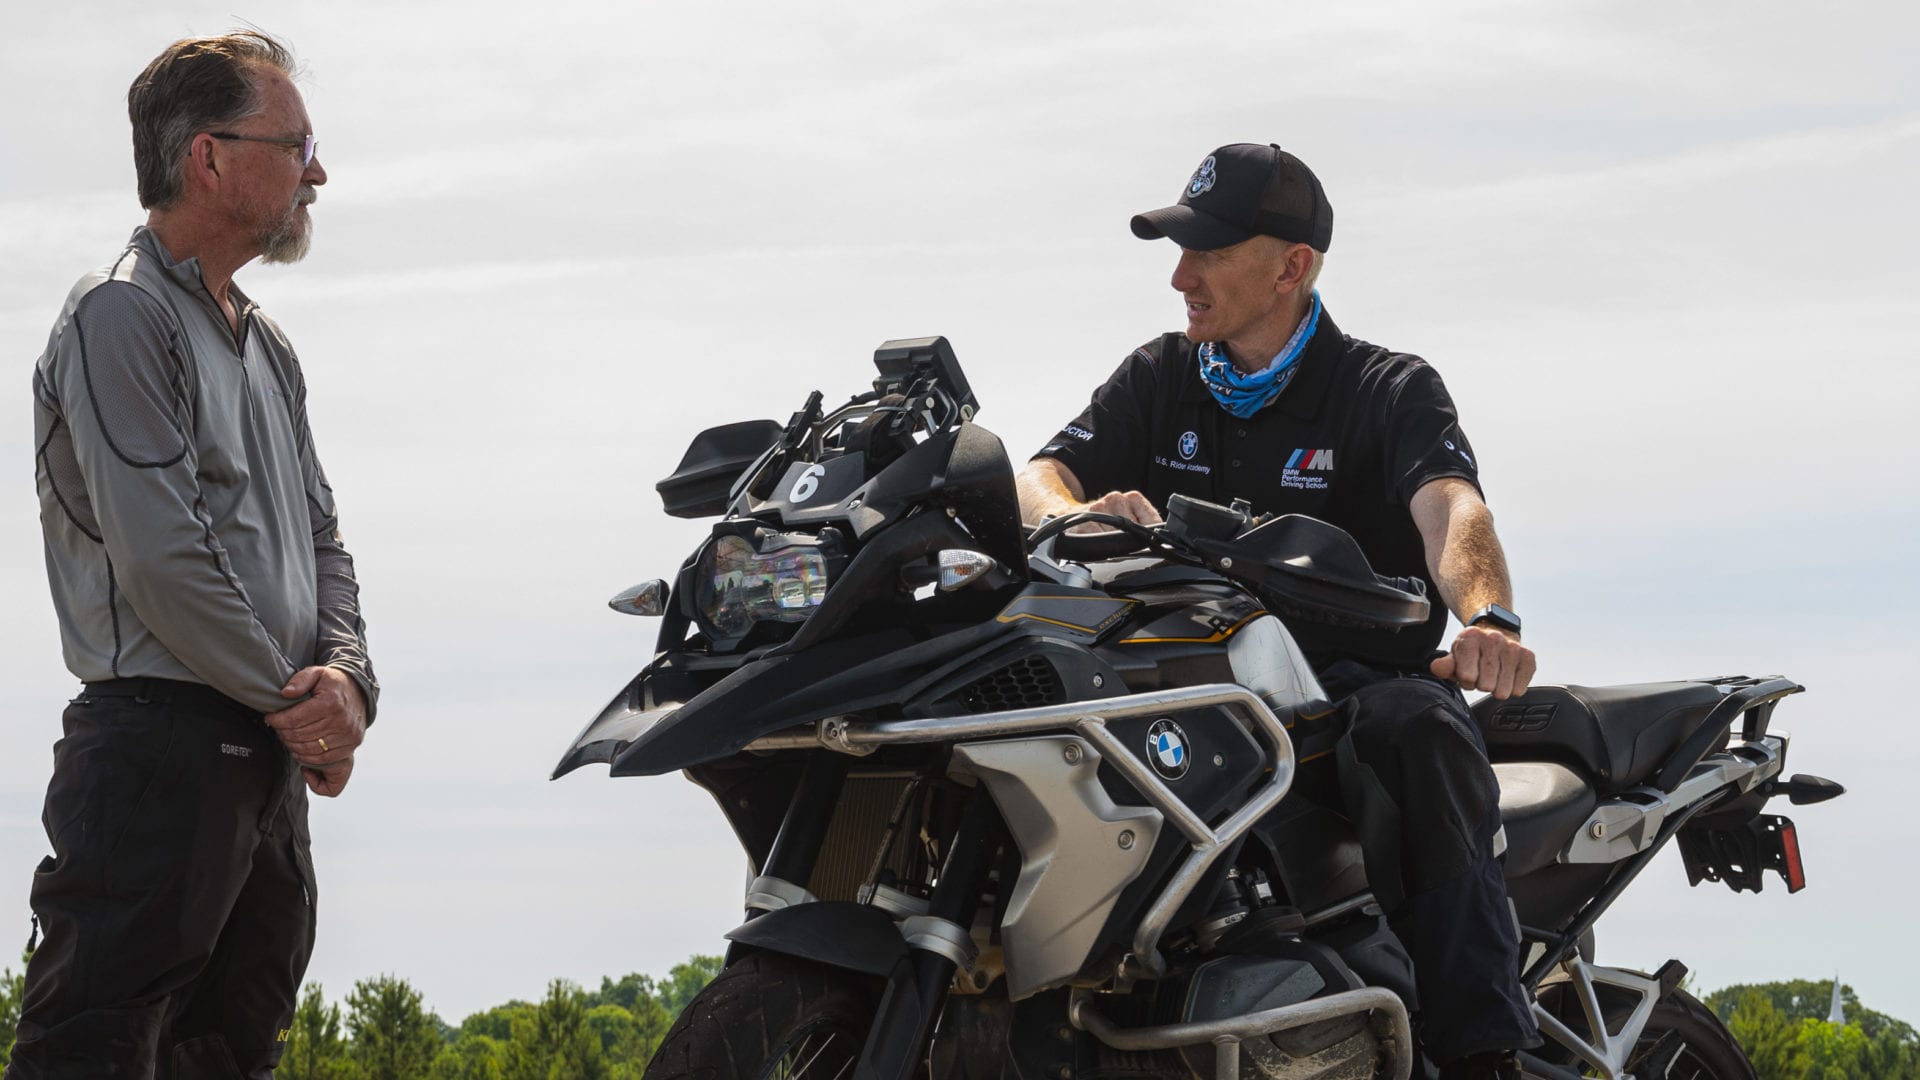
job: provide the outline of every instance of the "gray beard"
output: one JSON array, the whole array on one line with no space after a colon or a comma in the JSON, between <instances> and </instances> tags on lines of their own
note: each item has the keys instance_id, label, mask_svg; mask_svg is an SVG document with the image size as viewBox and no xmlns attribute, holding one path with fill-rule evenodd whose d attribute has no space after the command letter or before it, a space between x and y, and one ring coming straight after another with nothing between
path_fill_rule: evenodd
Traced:
<instances>
[{"instance_id":1,"label":"gray beard","mask_svg":"<svg viewBox=\"0 0 1920 1080\"><path fill-rule=\"evenodd\" d=\"M300 212L303 207L297 204L273 228L259 238L262 263L288 264L298 262L307 254L311 244L312 230L310 219L303 229Z\"/></svg>"}]
</instances>

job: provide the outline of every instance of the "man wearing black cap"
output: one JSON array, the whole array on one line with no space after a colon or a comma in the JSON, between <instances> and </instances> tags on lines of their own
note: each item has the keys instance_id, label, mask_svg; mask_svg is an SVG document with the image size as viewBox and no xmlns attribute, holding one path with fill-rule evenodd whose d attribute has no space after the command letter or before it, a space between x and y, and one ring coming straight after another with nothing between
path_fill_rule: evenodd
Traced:
<instances>
[{"instance_id":1,"label":"man wearing black cap","mask_svg":"<svg viewBox=\"0 0 1920 1080\"><path fill-rule=\"evenodd\" d=\"M1236 144L1216 149L1193 173L1176 205L1133 217L1132 232L1144 239L1170 238L1182 249L1170 284L1186 299L1187 332L1166 334L1135 351L1021 473L1019 487L1026 520L1091 509L1153 524L1174 492L1223 504L1242 497L1260 514L1306 513L1349 531L1379 574L1420 577L1439 600L1426 624L1393 633L1293 622L1290 627L1347 723L1340 773L1344 797L1364 844L1370 884L1408 941L1417 971L1423 1043L1446 1077L1519 1075L1511 1052L1539 1044L1529 1001L1517 982L1518 945L1497 858L1502 843L1496 782L1461 689L1478 689L1502 698L1524 693L1536 667L1521 640L1505 560L1478 483L1476 459L1440 377L1421 360L1343 335L1314 288L1332 232L1332 212L1317 176L1278 145ZM1464 627L1447 652L1438 650L1450 608Z\"/></svg>"}]
</instances>

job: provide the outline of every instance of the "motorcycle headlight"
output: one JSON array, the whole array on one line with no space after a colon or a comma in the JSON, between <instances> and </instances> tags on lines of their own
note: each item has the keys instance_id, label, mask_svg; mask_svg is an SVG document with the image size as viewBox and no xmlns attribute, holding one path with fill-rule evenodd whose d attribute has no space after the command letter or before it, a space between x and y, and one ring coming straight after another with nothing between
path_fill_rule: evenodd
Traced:
<instances>
[{"instance_id":1,"label":"motorcycle headlight","mask_svg":"<svg viewBox=\"0 0 1920 1080\"><path fill-rule=\"evenodd\" d=\"M831 555L818 538L765 532L752 537L729 535L716 536L701 557L697 580L696 600L699 620L709 635L717 639L739 639L758 623L801 623L823 602L829 585Z\"/></svg>"}]
</instances>

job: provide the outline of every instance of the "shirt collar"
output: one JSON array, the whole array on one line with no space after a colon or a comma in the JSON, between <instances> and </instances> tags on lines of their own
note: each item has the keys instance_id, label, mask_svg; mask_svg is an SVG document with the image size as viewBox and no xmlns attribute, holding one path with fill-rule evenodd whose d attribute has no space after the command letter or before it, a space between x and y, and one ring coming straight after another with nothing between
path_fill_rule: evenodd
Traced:
<instances>
[{"instance_id":1,"label":"shirt collar","mask_svg":"<svg viewBox=\"0 0 1920 1080\"><path fill-rule=\"evenodd\" d=\"M1295 419L1312 420L1318 416L1337 368L1345 351L1343 335L1328 313L1323 309L1318 326L1300 358L1298 371L1292 381L1262 413L1273 409ZM1183 352L1185 368L1179 391L1180 401L1206 403L1219 407L1200 375L1198 363L1193 358L1196 347L1191 342Z\"/></svg>"},{"instance_id":2,"label":"shirt collar","mask_svg":"<svg viewBox=\"0 0 1920 1080\"><path fill-rule=\"evenodd\" d=\"M133 231L128 244L156 260L171 280L188 292L197 292L211 301L210 291L205 286L203 270L197 256L177 260L150 228L142 224ZM230 280L228 286L229 296L242 319L255 306L234 280Z\"/></svg>"}]
</instances>

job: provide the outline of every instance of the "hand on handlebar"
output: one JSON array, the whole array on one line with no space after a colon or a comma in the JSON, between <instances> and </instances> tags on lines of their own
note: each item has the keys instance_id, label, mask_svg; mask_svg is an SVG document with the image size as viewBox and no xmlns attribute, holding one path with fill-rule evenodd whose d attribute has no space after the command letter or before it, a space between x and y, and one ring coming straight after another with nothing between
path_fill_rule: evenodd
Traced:
<instances>
[{"instance_id":1,"label":"hand on handlebar","mask_svg":"<svg viewBox=\"0 0 1920 1080\"><path fill-rule=\"evenodd\" d=\"M1432 662L1430 669L1436 677L1456 682L1464 690L1487 691L1500 701L1526 693L1536 670L1535 654L1508 631L1486 626L1471 626L1463 629L1454 642L1450 652Z\"/></svg>"},{"instance_id":2,"label":"hand on handlebar","mask_svg":"<svg viewBox=\"0 0 1920 1080\"><path fill-rule=\"evenodd\" d=\"M1145 495L1138 491L1109 492L1076 509L1083 511L1112 514L1146 525L1156 525L1162 523L1162 517ZM1069 529L1069 533L1089 533L1109 531L1107 526L1096 523L1085 523Z\"/></svg>"}]
</instances>

